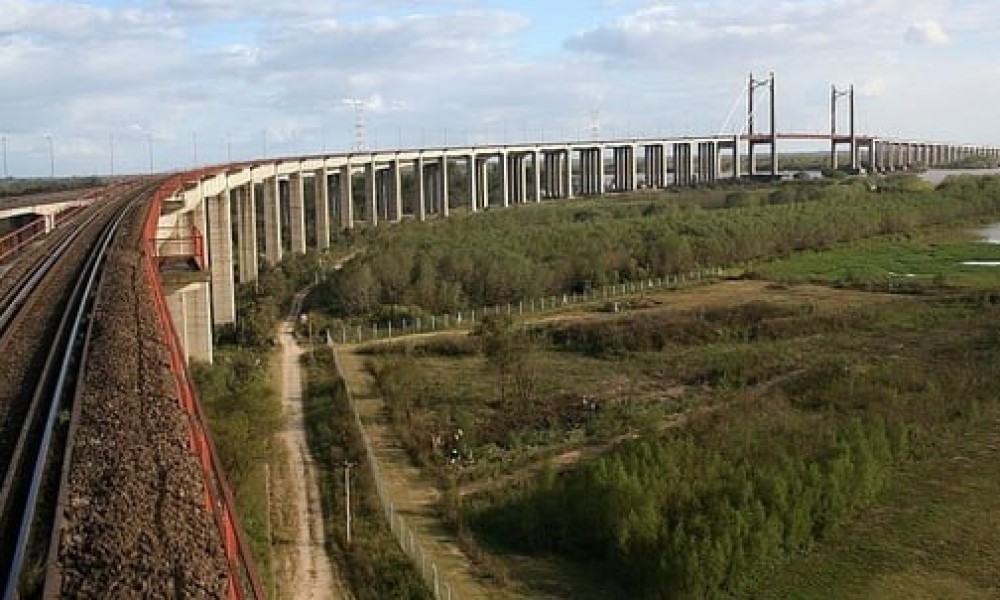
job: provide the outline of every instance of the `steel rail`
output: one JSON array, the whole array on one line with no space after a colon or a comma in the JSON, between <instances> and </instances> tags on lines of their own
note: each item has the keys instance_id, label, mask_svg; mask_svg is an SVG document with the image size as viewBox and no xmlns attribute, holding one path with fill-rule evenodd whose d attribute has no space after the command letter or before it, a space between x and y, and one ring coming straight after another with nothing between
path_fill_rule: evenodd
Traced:
<instances>
[{"instance_id":1,"label":"steel rail","mask_svg":"<svg viewBox=\"0 0 1000 600\"><path fill-rule=\"evenodd\" d=\"M0 300L0 337L4 334L11 322L46 275L78 238L86 227L99 216L96 212L89 216L78 228L70 232L36 267L32 269L16 282L8 294Z\"/></svg>"},{"instance_id":2,"label":"steel rail","mask_svg":"<svg viewBox=\"0 0 1000 600\"><path fill-rule=\"evenodd\" d=\"M90 313L110 246L120 225L131 206L130 201L103 228L98 241L90 252L85 266L75 285L34 394L0 493L0 512L3 516L2 540L7 558L0 566L4 583L2 600L13 600L18 597L18 589L33 530L32 524L36 516L43 482L48 472L47 466L60 410L69 396L75 392L76 383L82 372L87 341L82 334L87 327ZM67 439L66 444L71 445L73 440Z\"/></svg>"}]
</instances>

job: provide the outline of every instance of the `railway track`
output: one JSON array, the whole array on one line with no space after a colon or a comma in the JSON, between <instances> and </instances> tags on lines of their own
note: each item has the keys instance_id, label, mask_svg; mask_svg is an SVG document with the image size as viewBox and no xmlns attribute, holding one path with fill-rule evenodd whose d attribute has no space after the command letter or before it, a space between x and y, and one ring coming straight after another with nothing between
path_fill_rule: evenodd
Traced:
<instances>
[{"instance_id":1,"label":"railway track","mask_svg":"<svg viewBox=\"0 0 1000 600\"><path fill-rule=\"evenodd\" d=\"M35 388L0 490L0 545L9 550L3 563L4 582L3 599L10 600L19 596L19 586L29 571L30 553L50 531L44 524L54 518L40 513L47 508L51 510L53 506L50 502L42 503L40 496L44 486L52 481L53 471L61 472L66 457L71 453L78 412L75 408L76 384L85 364L89 342L89 316L100 285L102 270L111 242L125 214L124 209L102 227L97 244L92 248L83 269L72 290L54 339ZM45 260L41 275L34 275L31 280L44 275L55 260ZM62 457L58 457L57 438L62 439ZM18 296L24 295L31 286L26 286ZM35 526L36 515L43 526ZM67 240L64 249L72 245L72 240ZM47 547L40 556L48 557Z\"/></svg>"},{"instance_id":2,"label":"railway track","mask_svg":"<svg viewBox=\"0 0 1000 600\"><path fill-rule=\"evenodd\" d=\"M21 361L6 361L28 367L19 390L6 398L0 430L0 461L3 477L0 487L0 546L5 550L0 557L3 600L21 597L23 581L28 588L37 587L39 567L48 555L45 540L51 530L53 504L51 491L58 480L63 457L72 449L73 403L78 377L86 361L89 317L101 279L102 268L115 233L138 193L121 198L115 205L93 211L30 270L18 279L3 299L0 323L0 351L23 352ZM61 313L56 328L41 326L35 318ZM35 345L23 343L33 332L38 333ZM74 281L68 294L59 291L67 281Z\"/></svg>"},{"instance_id":3,"label":"railway track","mask_svg":"<svg viewBox=\"0 0 1000 600\"><path fill-rule=\"evenodd\" d=\"M0 547L0 588L3 600L10 598L173 597L219 598L224 595L226 565L220 542L206 507L198 465L187 447L187 421L170 389L165 357L150 304L138 248L145 211L136 209L149 198L155 184L122 191L115 200L85 212L65 238L52 240L44 258L0 290Z\"/></svg>"}]
</instances>

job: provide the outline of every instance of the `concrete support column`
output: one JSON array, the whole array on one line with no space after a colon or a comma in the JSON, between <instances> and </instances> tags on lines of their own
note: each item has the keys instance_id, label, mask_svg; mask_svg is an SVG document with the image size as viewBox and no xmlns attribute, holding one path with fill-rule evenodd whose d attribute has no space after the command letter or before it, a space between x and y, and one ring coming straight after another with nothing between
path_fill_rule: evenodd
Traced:
<instances>
[{"instance_id":1,"label":"concrete support column","mask_svg":"<svg viewBox=\"0 0 1000 600\"><path fill-rule=\"evenodd\" d=\"M605 193L604 184L604 152L602 147L599 146L594 148L593 153L593 166L594 192L598 195L602 195Z\"/></svg>"},{"instance_id":2,"label":"concrete support column","mask_svg":"<svg viewBox=\"0 0 1000 600\"><path fill-rule=\"evenodd\" d=\"M573 157L572 152L568 147L563 154L565 162L564 169L565 198L570 199L575 197L573 186Z\"/></svg>"},{"instance_id":3,"label":"concrete support column","mask_svg":"<svg viewBox=\"0 0 1000 600\"><path fill-rule=\"evenodd\" d=\"M470 198L470 211L475 213L478 209L478 177L477 160L475 154L471 154L467 158Z\"/></svg>"},{"instance_id":4,"label":"concrete support column","mask_svg":"<svg viewBox=\"0 0 1000 600\"><path fill-rule=\"evenodd\" d=\"M656 146L647 146L643 148L643 170L646 180L646 187L652 190L659 188L660 184L656 171Z\"/></svg>"},{"instance_id":5,"label":"concrete support column","mask_svg":"<svg viewBox=\"0 0 1000 600\"><path fill-rule=\"evenodd\" d=\"M528 163L527 158L527 154L522 153L518 155L518 174L521 193L520 202L527 203L529 196Z\"/></svg>"},{"instance_id":6,"label":"concrete support column","mask_svg":"<svg viewBox=\"0 0 1000 600\"><path fill-rule=\"evenodd\" d=\"M426 198L425 177L424 160L421 154L414 162L414 177L417 187L417 197L416 216L419 221L426 221L427 209ZM476 205L473 200L473 207Z\"/></svg>"},{"instance_id":7,"label":"concrete support column","mask_svg":"<svg viewBox=\"0 0 1000 600\"><path fill-rule=\"evenodd\" d=\"M490 206L489 165L490 157L484 157L479 159L477 170L479 178L479 182L478 186L480 195L480 205L484 210Z\"/></svg>"},{"instance_id":8,"label":"concrete support column","mask_svg":"<svg viewBox=\"0 0 1000 600\"><path fill-rule=\"evenodd\" d=\"M352 166L349 164L340 168L338 179L338 185L339 189L338 198L338 212L341 228L346 229L352 229L354 226L354 208L352 178Z\"/></svg>"},{"instance_id":9,"label":"concrete support column","mask_svg":"<svg viewBox=\"0 0 1000 600\"><path fill-rule=\"evenodd\" d=\"M425 183L425 197L428 214L437 213L441 202L441 187L440 164L435 162L425 165L424 175Z\"/></svg>"},{"instance_id":10,"label":"concrete support column","mask_svg":"<svg viewBox=\"0 0 1000 600\"><path fill-rule=\"evenodd\" d=\"M696 145L692 142L684 144L684 148L688 185L692 185L696 183L695 177L696 167L694 151Z\"/></svg>"},{"instance_id":11,"label":"concrete support column","mask_svg":"<svg viewBox=\"0 0 1000 600\"><path fill-rule=\"evenodd\" d=\"M499 155L498 162L498 177L500 182L502 205L506 209L510 204L510 183L511 175L508 168L508 155L505 151Z\"/></svg>"},{"instance_id":12,"label":"concrete support column","mask_svg":"<svg viewBox=\"0 0 1000 600\"><path fill-rule=\"evenodd\" d=\"M732 157L733 163L732 167L733 175L733 179L737 181L742 177L742 166L741 161L742 159L740 151L740 136L736 135L733 139L733 150Z\"/></svg>"},{"instance_id":13,"label":"concrete support column","mask_svg":"<svg viewBox=\"0 0 1000 600\"><path fill-rule=\"evenodd\" d=\"M365 178L365 218L370 226L377 226L378 222L378 213L377 200L378 194L377 165L373 154L369 163L366 164L364 176Z\"/></svg>"},{"instance_id":14,"label":"concrete support column","mask_svg":"<svg viewBox=\"0 0 1000 600\"><path fill-rule=\"evenodd\" d=\"M211 363L213 359L211 306L211 290L208 282L195 282L168 294L166 301L188 363L195 361Z\"/></svg>"},{"instance_id":15,"label":"concrete support column","mask_svg":"<svg viewBox=\"0 0 1000 600\"><path fill-rule=\"evenodd\" d=\"M325 166L314 171L315 224L317 245L319 249L327 249L330 245L330 213L329 190L329 175Z\"/></svg>"},{"instance_id":16,"label":"concrete support column","mask_svg":"<svg viewBox=\"0 0 1000 600\"><path fill-rule=\"evenodd\" d=\"M538 150L534 150L532 154L533 180L534 194L533 198L535 203L541 202L541 166L540 161L542 153Z\"/></svg>"},{"instance_id":17,"label":"concrete support column","mask_svg":"<svg viewBox=\"0 0 1000 600\"><path fill-rule=\"evenodd\" d=\"M513 153L508 153L503 157L504 161L504 169L509 181L509 195L508 199L510 204L518 204L520 200L520 196L518 187L519 179L517 168L517 156Z\"/></svg>"},{"instance_id":18,"label":"concrete support column","mask_svg":"<svg viewBox=\"0 0 1000 600\"><path fill-rule=\"evenodd\" d=\"M626 147L627 166L627 187L628 191L635 191L637 186L636 185L638 166L636 151L636 147L634 144Z\"/></svg>"},{"instance_id":19,"label":"concrete support column","mask_svg":"<svg viewBox=\"0 0 1000 600\"><path fill-rule=\"evenodd\" d=\"M306 250L304 189L304 182L301 173L292 173L289 180L289 208L291 253L305 254Z\"/></svg>"},{"instance_id":20,"label":"concrete support column","mask_svg":"<svg viewBox=\"0 0 1000 600\"><path fill-rule=\"evenodd\" d=\"M710 155L710 144L706 142L702 142L698 144L698 155L697 159L698 169L698 183L706 183L710 181L711 156Z\"/></svg>"},{"instance_id":21,"label":"concrete support column","mask_svg":"<svg viewBox=\"0 0 1000 600\"><path fill-rule=\"evenodd\" d=\"M681 149L681 144L677 143L672 143L671 164L671 169L673 172L673 185L678 186L682 185L681 172L681 159L680 155Z\"/></svg>"},{"instance_id":22,"label":"concrete support column","mask_svg":"<svg viewBox=\"0 0 1000 600\"><path fill-rule=\"evenodd\" d=\"M719 150L719 144L716 140L710 143L712 161L711 166L712 170L711 175L711 181L716 182L719 178L721 174L721 156Z\"/></svg>"},{"instance_id":23,"label":"concrete support column","mask_svg":"<svg viewBox=\"0 0 1000 600\"><path fill-rule=\"evenodd\" d=\"M558 198L562 197L561 187L563 179L560 174L561 172L561 153L555 152L548 152L545 154L546 160L546 175L547 185L546 183L547 194L549 198Z\"/></svg>"},{"instance_id":24,"label":"concrete support column","mask_svg":"<svg viewBox=\"0 0 1000 600\"><path fill-rule=\"evenodd\" d=\"M264 225L264 240L265 260L271 267L282 261L283 251L281 224L280 195L280 185L277 176L265 179L262 186L262 194Z\"/></svg>"},{"instance_id":25,"label":"concrete support column","mask_svg":"<svg viewBox=\"0 0 1000 600\"><path fill-rule=\"evenodd\" d=\"M234 324L236 319L235 298L235 285L233 263L233 253L230 191L228 187L224 192L214 197L206 199L209 226L207 238L209 243L211 259L210 272L213 325Z\"/></svg>"},{"instance_id":26,"label":"concrete support column","mask_svg":"<svg viewBox=\"0 0 1000 600\"><path fill-rule=\"evenodd\" d=\"M389 205L390 210L389 219L393 222L401 222L403 213L402 182L402 169L400 160L397 158L392 162L391 173L391 193Z\"/></svg>"},{"instance_id":27,"label":"concrete support column","mask_svg":"<svg viewBox=\"0 0 1000 600\"><path fill-rule=\"evenodd\" d=\"M601 175L598 171L598 164L600 164L600 156L601 151L596 148L587 148L587 166L585 167L587 175L587 195L594 196L600 193L601 185Z\"/></svg>"},{"instance_id":28,"label":"concrete support column","mask_svg":"<svg viewBox=\"0 0 1000 600\"><path fill-rule=\"evenodd\" d=\"M441 194L440 200L439 215L446 218L449 216L450 206L449 181L449 169L447 156L441 156L439 169Z\"/></svg>"},{"instance_id":29,"label":"concrete support column","mask_svg":"<svg viewBox=\"0 0 1000 600\"><path fill-rule=\"evenodd\" d=\"M239 220L238 229L239 279L243 284L258 281L258 253L256 227L255 188L251 178L250 183L238 189L237 204Z\"/></svg>"}]
</instances>

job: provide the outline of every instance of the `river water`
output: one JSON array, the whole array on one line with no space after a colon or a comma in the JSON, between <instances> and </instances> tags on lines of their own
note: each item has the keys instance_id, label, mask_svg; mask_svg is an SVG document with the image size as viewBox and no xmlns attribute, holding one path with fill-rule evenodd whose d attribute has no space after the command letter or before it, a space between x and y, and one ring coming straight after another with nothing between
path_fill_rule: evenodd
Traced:
<instances>
[{"instance_id":1,"label":"river water","mask_svg":"<svg viewBox=\"0 0 1000 600\"><path fill-rule=\"evenodd\" d=\"M975 230L974 233L981 237L984 242L992 244L1000 244L1000 223L995 223L983 228Z\"/></svg>"},{"instance_id":2,"label":"river water","mask_svg":"<svg viewBox=\"0 0 1000 600\"><path fill-rule=\"evenodd\" d=\"M940 183L949 176L956 175L993 175L1000 174L1000 169L929 169L920 175L921 179L936 185Z\"/></svg>"}]
</instances>

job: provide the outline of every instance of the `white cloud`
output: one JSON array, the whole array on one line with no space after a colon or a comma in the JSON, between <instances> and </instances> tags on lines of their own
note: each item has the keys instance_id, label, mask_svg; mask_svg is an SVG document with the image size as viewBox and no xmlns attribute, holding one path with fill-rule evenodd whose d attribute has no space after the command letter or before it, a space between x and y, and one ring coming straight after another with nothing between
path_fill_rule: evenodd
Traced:
<instances>
[{"instance_id":1,"label":"white cloud","mask_svg":"<svg viewBox=\"0 0 1000 600\"><path fill-rule=\"evenodd\" d=\"M976 115L989 112L988 94L972 95L962 118L926 120L936 109L949 114L948 88L996 87L991 50L1000 42L1000 4L957 0L595 0L570 4L573 11L591 11L593 26L568 32L549 0L511 10L492 9L480 0L131 0L0 0L0 129L16 142L15 173L31 163L36 173L46 172L44 133L53 132L63 166L83 172L105 167L100 155L114 132L122 168L148 168L146 145L152 135L158 168L189 166L196 131L202 160L224 160L230 134L234 159L260 156L266 133L269 155L349 146L353 138L353 114L342 98L366 99L369 140L406 144L511 139L586 134L593 110L599 110L602 132L649 131L680 133L715 131L730 111L740 116L746 72L777 71L780 128L823 131L828 124L829 83L857 83L862 124L917 135L927 127L957 123L955 131L933 135L971 141L994 134L1000 140L1000 126L970 125ZM953 51L928 54L915 45L951 44ZM930 71L940 84L923 90ZM978 40L979 49L967 49L968 40Z\"/></svg>"},{"instance_id":2,"label":"white cloud","mask_svg":"<svg viewBox=\"0 0 1000 600\"><path fill-rule=\"evenodd\" d=\"M932 46L936 47L947 46L950 42L950 38L940 23L932 20L928 20L912 24L905 32L904 38L907 43L922 46Z\"/></svg>"}]
</instances>

